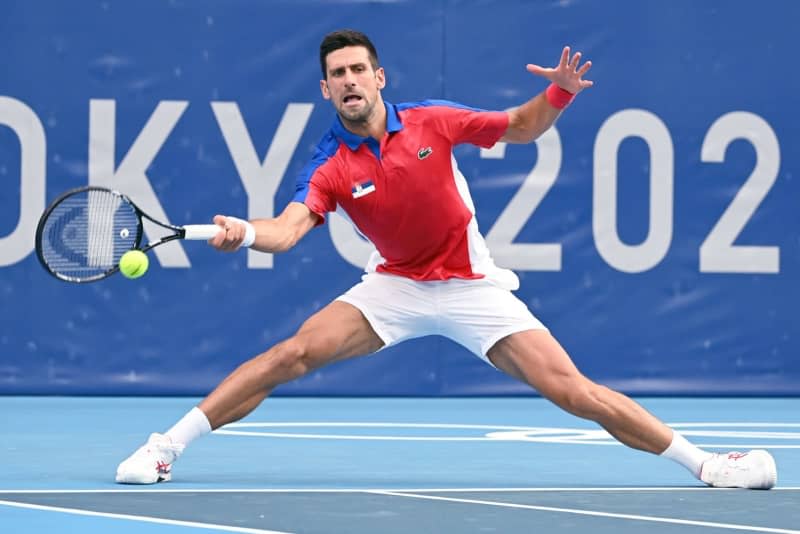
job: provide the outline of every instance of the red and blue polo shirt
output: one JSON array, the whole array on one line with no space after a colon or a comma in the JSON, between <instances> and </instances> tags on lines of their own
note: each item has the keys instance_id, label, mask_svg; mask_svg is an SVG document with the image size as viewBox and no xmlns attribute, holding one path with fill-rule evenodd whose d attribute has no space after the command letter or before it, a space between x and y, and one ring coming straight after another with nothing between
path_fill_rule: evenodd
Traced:
<instances>
[{"instance_id":1,"label":"red and blue polo shirt","mask_svg":"<svg viewBox=\"0 0 800 534\"><path fill-rule=\"evenodd\" d=\"M374 244L376 250L366 269L421 281L488 278L499 281L504 286L518 286L518 281L513 273L496 267L479 231L466 181L458 169L452 151L455 145L467 143L490 148L504 135L508 125L507 113L482 111L439 99L395 105L386 102L387 118L386 134L379 142L373 138L359 136L345 129L338 117L318 145L314 156L298 177L294 201L303 203L323 221L326 213L341 207L358 230Z\"/></svg>"}]
</instances>

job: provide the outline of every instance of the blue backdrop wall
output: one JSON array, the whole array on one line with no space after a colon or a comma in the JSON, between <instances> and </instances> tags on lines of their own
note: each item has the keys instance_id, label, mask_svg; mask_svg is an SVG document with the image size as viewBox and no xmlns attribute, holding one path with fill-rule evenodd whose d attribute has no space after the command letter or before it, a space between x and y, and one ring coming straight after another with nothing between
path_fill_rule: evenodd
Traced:
<instances>
[{"instance_id":1,"label":"blue backdrop wall","mask_svg":"<svg viewBox=\"0 0 800 534\"><path fill-rule=\"evenodd\" d=\"M335 114L319 93L318 43L325 32L342 27L360 28L374 38L389 79L383 96L393 102L440 97L483 108L506 109L545 89L546 82L525 72L526 62L553 65L567 43L595 63L588 77L596 81L536 144L480 150L470 146L457 147L456 156L471 185L479 222L498 262L518 270L523 282L518 294L560 339L579 366L594 379L633 394L800 394L800 339L794 314L800 291L800 164L797 113L800 76L793 64L800 4L794 0L548 1L431 0L382 2L357 1L169 0L66 2L4 1L0 23L0 247L0 394L204 394L238 363L291 334L307 317L358 281L368 248L340 218L314 231L291 252L274 256L251 252L223 255L200 243L173 243L155 250L147 277L134 282L118 277L80 287L59 282L41 270L33 253L35 224L46 204L65 189L91 183L126 191L148 212L178 224L208 222L216 212L256 218L277 214L292 197L295 176ZM428 338L323 369L278 390L284 394L396 394L405 395L518 394L530 392L445 339Z\"/></svg>"}]
</instances>

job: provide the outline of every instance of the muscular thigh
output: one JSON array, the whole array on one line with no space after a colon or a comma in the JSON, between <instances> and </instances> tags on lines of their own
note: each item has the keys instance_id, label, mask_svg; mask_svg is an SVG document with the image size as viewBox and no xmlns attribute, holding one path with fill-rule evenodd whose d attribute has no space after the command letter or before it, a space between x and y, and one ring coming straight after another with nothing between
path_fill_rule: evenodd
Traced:
<instances>
[{"instance_id":1,"label":"muscular thigh","mask_svg":"<svg viewBox=\"0 0 800 534\"><path fill-rule=\"evenodd\" d=\"M547 330L526 330L506 337L497 342L488 352L489 359L497 368L518 379L531 385L546 397L556 396L571 388L579 386L585 379L576 367L567 353L560 344Z\"/></svg>"},{"instance_id":2,"label":"muscular thigh","mask_svg":"<svg viewBox=\"0 0 800 534\"><path fill-rule=\"evenodd\" d=\"M302 344L307 359L316 367L323 364L347 358L371 353L381 349L383 343L360 311L350 304L339 301L334 301L305 321L291 341Z\"/></svg>"}]
</instances>

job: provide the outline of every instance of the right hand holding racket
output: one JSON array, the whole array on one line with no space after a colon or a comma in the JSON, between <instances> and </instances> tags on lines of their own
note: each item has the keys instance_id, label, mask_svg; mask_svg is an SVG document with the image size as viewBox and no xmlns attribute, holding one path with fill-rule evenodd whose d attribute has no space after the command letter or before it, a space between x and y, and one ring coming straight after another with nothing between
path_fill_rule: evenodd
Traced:
<instances>
[{"instance_id":1,"label":"right hand holding racket","mask_svg":"<svg viewBox=\"0 0 800 534\"><path fill-rule=\"evenodd\" d=\"M219 230L215 236L207 241L208 243L217 250L225 252L234 252L243 246L249 246L254 239L254 235L250 236L249 233L253 232L252 225L242 220L235 217L220 215L216 215L213 219L214 224L218 226Z\"/></svg>"}]
</instances>

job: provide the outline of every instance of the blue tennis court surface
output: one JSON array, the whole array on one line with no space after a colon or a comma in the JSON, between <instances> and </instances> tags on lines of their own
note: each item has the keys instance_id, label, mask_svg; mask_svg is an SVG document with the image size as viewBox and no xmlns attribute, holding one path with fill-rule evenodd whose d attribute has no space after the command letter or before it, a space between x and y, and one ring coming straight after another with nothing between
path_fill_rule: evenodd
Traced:
<instances>
[{"instance_id":1,"label":"blue tennis court surface","mask_svg":"<svg viewBox=\"0 0 800 534\"><path fill-rule=\"evenodd\" d=\"M663 459L621 447L591 423L574 418L538 398L402 399L394 398L273 398L246 419L195 442L175 465L172 482L153 486L121 486L112 482L116 466L154 431L163 431L198 401L186 398L115 398L1 397L3 469L0 473L0 524L3 532L121 532L186 533L215 531L265 533L483 533L552 532L677 533L745 531L800 534L800 399L638 399L643 405L698 444L714 450L770 449L778 464L778 487L771 491L707 489L681 467Z\"/></svg>"}]
</instances>

